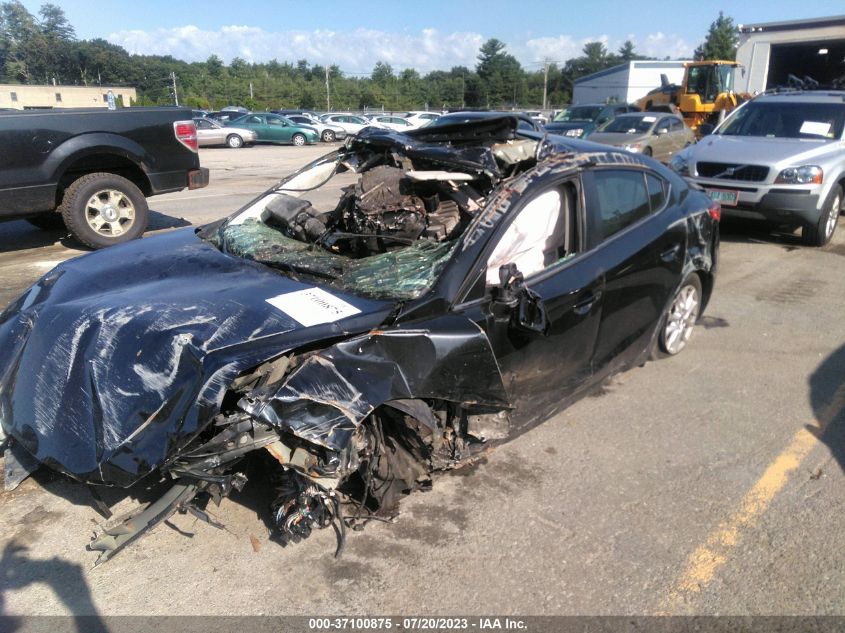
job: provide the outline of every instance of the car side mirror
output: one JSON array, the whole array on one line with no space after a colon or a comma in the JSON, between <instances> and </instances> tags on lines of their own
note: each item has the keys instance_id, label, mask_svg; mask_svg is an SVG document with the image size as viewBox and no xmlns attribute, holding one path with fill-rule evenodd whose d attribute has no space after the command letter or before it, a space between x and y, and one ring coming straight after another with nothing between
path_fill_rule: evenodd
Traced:
<instances>
[{"instance_id":1,"label":"car side mirror","mask_svg":"<svg viewBox=\"0 0 845 633\"><path fill-rule=\"evenodd\" d=\"M495 320L509 323L510 327L519 330L546 335L549 325L547 312L540 296L525 285L523 276L515 264L510 263L500 267L499 272L500 285L495 288L490 308Z\"/></svg>"},{"instance_id":2,"label":"car side mirror","mask_svg":"<svg viewBox=\"0 0 845 633\"><path fill-rule=\"evenodd\" d=\"M712 134L715 129L715 125L708 123L703 123L698 127L698 131L701 136L706 136Z\"/></svg>"},{"instance_id":3,"label":"car side mirror","mask_svg":"<svg viewBox=\"0 0 845 633\"><path fill-rule=\"evenodd\" d=\"M660 136L664 135L668 133L668 129L660 129L655 132L655 135Z\"/></svg>"}]
</instances>

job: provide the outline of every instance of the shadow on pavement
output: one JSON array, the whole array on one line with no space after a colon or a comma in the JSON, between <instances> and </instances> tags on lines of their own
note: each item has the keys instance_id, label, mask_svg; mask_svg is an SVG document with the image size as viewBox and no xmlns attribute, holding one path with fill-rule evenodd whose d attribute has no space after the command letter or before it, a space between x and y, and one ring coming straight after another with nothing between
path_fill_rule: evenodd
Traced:
<instances>
[{"instance_id":1,"label":"shadow on pavement","mask_svg":"<svg viewBox=\"0 0 845 633\"><path fill-rule=\"evenodd\" d=\"M73 615L76 630L82 633L104 633L108 631L93 602L90 590L84 576L81 566L57 557L46 559L32 559L27 554L27 547L13 540L6 544L0 559L0 628L5 633L15 631L24 625L23 618L7 615L5 611L5 595L10 591L18 590L37 583L47 584L68 612Z\"/></svg>"},{"instance_id":2,"label":"shadow on pavement","mask_svg":"<svg viewBox=\"0 0 845 633\"><path fill-rule=\"evenodd\" d=\"M65 228L45 230L34 226L25 220L16 220L0 222L0 253L20 251L53 246L58 244L68 249L76 251L80 254L91 250L70 236ZM190 222L181 217L176 217L155 211L150 210L149 214L147 231L153 231L190 226Z\"/></svg>"},{"instance_id":3,"label":"shadow on pavement","mask_svg":"<svg viewBox=\"0 0 845 633\"><path fill-rule=\"evenodd\" d=\"M811 403L816 420L820 427L808 425L805 428L819 438L820 441L827 445L840 467L845 471L845 345L843 345L824 360L811 375L809 381Z\"/></svg>"},{"instance_id":4,"label":"shadow on pavement","mask_svg":"<svg viewBox=\"0 0 845 633\"><path fill-rule=\"evenodd\" d=\"M181 217L176 217L155 211L151 209L149 212L148 224L147 231L186 227L191 225L191 222Z\"/></svg>"},{"instance_id":5,"label":"shadow on pavement","mask_svg":"<svg viewBox=\"0 0 845 633\"><path fill-rule=\"evenodd\" d=\"M720 223L720 237L724 242L751 244L756 243L773 244L782 246L787 250L795 250L803 247L800 228L793 231L781 229L767 222L724 217Z\"/></svg>"}]
</instances>

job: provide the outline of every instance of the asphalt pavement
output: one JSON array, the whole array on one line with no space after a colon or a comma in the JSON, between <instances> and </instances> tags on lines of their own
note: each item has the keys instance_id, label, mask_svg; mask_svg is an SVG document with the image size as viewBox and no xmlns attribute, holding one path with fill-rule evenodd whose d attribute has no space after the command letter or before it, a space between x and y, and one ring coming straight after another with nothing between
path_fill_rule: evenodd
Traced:
<instances>
[{"instance_id":1,"label":"asphalt pavement","mask_svg":"<svg viewBox=\"0 0 845 633\"><path fill-rule=\"evenodd\" d=\"M102 519L92 508L85 488L43 472L0 498L0 613L11 615L56 614L501 614L842 614L845 609L845 341L845 222L827 248L803 248L795 235L772 234L755 226L725 224L719 275L712 302L686 350L678 356L625 372L563 412L488 455L483 464L436 477L433 490L405 498L396 523L373 523L350 535L344 557L335 560L333 531L318 531L306 542L284 548L268 540L262 481L251 481L244 492L210 509L226 529L217 529L189 515L177 515L106 564L93 568L96 555L84 549ZM209 188L150 199L153 233L228 215L288 172L331 149L322 145L304 148L267 147L202 150L201 161L212 170ZM0 223L0 306L5 305L56 263L86 252L59 232L43 232L22 221ZM117 505L118 513L132 508L132 498Z\"/></svg>"}]
</instances>

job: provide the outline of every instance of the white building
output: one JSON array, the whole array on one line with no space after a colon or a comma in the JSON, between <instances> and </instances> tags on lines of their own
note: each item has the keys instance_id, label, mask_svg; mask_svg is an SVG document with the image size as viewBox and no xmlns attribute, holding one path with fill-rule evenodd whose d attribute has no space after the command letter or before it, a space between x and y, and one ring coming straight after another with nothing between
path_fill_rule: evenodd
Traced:
<instances>
[{"instance_id":1,"label":"white building","mask_svg":"<svg viewBox=\"0 0 845 633\"><path fill-rule=\"evenodd\" d=\"M790 73L801 79L808 76L823 84L830 84L841 77L845 82L845 16L829 17L770 23L739 25L739 41L736 59L742 66L737 74L736 87L737 92L757 93L781 85L787 85Z\"/></svg>"},{"instance_id":2,"label":"white building","mask_svg":"<svg viewBox=\"0 0 845 633\"><path fill-rule=\"evenodd\" d=\"M665 75L670 83L680 84L683 79L685 61L632 61L579 78L575 81L572 99L572 104L601 103L612 101L623 103L632 103L645 95L650 91L661 86L661 75Z\"/></svg>"}]
</instances>

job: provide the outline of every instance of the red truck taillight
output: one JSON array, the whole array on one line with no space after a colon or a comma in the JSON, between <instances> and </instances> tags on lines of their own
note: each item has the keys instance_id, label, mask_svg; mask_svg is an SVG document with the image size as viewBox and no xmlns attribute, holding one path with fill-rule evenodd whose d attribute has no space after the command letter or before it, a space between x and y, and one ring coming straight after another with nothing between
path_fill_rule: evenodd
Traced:
<instances>
[{"instance_id":1,"label":"red truck taillight","mask_svg":"<svg viewBox=\"0 0 845 633\"><path fill-rule=\"evenodd\" d=\"M177 121L173 123L175 137L185 146L193 152L198 152L198 141L196 127L193 121Z\"/></svg>"}]
</instances>

